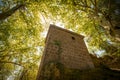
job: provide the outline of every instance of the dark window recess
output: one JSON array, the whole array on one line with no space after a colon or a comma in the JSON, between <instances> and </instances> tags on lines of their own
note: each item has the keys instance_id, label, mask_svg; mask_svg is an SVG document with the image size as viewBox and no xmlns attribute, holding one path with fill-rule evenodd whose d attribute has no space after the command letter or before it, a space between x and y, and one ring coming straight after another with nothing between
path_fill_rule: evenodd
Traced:
<instances>
[{"instance_id":1,"label":"dark window recess","mask_svg":"<svg viewBox=\"0 0 120 80\"><path fill-rule=\"evenodd\" d=\"M75 40L75 37L72 37L72 40Z\"/></svg>"}]
</instances>

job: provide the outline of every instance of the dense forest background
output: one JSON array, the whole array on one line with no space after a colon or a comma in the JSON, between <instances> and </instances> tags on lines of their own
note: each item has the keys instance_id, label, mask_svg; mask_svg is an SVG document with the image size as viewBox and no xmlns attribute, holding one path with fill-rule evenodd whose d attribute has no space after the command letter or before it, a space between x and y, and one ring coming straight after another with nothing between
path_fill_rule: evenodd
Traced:
<instances>
[{"instance_id":1,"label":"dense forest background","mask_svg":"<svg viewBox=\"0 0 120 80\"><path fill-rule=\"evenodd\" d=\"M85 41L87 45L89 52L93 55L99 57L101 57L105 55L110 55L109 62L110 63L112 59L110 59L111 57L115 61L116 59L117 61L120 56L120 0L0 0L0 80L35 80L38 69L39 64L44 47L44 42L47 31L50 24L54 24L77 33L85 36ZM109 59L104 59L104 63L105 62Z\"/></svg>"}]
</instances>

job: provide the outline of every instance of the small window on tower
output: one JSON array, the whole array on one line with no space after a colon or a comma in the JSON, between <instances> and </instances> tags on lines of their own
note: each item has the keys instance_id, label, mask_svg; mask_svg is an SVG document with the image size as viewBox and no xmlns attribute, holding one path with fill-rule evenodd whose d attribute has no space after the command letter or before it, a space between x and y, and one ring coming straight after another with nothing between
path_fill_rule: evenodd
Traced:
<instances>
[{"instance_id":1,"label":"small window on tower","mask_svg":"<svg viewBox=\"0 0 120 80\"><path fill-rule=\"evenodd\" d=\"M75 40L75 37L72 37L72 40Z\"/></svg>"}]
</instances>

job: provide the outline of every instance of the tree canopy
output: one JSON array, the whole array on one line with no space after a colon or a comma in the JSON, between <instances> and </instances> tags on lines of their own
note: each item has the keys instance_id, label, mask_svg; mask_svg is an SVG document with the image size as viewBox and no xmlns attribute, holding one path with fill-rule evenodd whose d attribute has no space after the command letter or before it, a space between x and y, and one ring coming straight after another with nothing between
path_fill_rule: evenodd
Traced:
<instances>
[{"instance_id":1,"label":"tree canopy","mask_svg":"<svg viewBox=\"0 0 120 80\"><path fill-rule=\"evenodd\" d=\"M81 34L85 36L85 40L88 46L89 52L93 54L100 53L102 52L103 54L120 56L120 5L120 0L25 0L27 1L21 0L1 0L0 3L0 80L35 80L38 68L39 63L44 47L45 34L48 29L49 24L53 24L61 26L65 28L73 31L79 34Z\"/></svg>"}]
</instances>

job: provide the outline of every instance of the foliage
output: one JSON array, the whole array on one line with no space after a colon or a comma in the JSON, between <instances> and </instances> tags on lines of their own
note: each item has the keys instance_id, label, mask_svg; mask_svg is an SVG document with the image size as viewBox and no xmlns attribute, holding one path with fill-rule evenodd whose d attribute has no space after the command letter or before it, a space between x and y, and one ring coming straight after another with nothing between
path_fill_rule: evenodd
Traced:
<instances>
[{"instance_id":1,"label":"foliage","mask_svg":"<svg viewBox=\"0 0 120 80\"><path fill-rule=\"evenodd\" d=\"M116 3L112 0L59 0L25 0L27 1L21 0L1 0L0 3L0 80L12 79L19 80L35 80L36 74L38 69L38 65L43 48L44 44L44 39L43 32L47 30L48 28L47 26L51 23L55 24L59 23L64 26L64 28L72 30L77 33L82 34L86 36L85 40L87 41L89 51L94 54L95 53L100 50L105 50L104 54L115 55L120 56L120 49L119 24L120 26L119 21L120 18L118 17L120 13L119 10L119 4L118 0L114 0L116 1ZM113 13L115 9L117 13Z\"/></svg>"}]
</instances>

